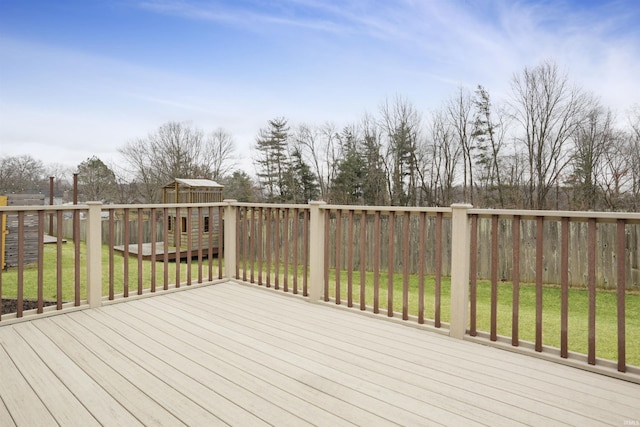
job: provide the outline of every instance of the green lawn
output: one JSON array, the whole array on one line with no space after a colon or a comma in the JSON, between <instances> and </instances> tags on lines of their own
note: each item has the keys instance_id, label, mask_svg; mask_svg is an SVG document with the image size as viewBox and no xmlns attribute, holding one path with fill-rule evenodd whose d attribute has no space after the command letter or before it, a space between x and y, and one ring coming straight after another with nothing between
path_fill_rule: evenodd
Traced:
<instances>
[{"instance_id":1,"label":"green lawn","mask_svg":"<svg viewBox=\"0 0 640 427\"><path fill-rule=\"evenodd\" d=\"M57 300L57 271L56 266L57 256L56 245L44 245L43 296L45 300ZM62 269L61 273L62 295L62 301L73 301L75 277L74 264L74 245L70 242L62 245L61 261ZM38 273L36 264L26 266L24 270L24 298L37 298ZM13 268L2 273L2 298L15 298L17 294L17 269ZM122 293L125 285L124 274L124 258L122 254L115 252L114 257L114 294ZM137 293L138 287L138 259L130 254L128 262L128 287L130 295ZM109 251L107 246L103 246L102 250L103 282L102 295L109 295L108 265L109 261ZM80 245L80 267L81 299L86 299L86 289L84 285L86 276L86 254L84 243ZM143 289L151 289L151 261L143 261L142 265L143 277ZM156 287L161 289L164 284L164 262L156 262ZM168 264L168 282L171 287L176 281L176 263L171 260ZM187 264L183 260L180 266L180 280L183 284L187 279ZM198 274L197 260L193 260L191 268L192 283L197 282ZM205 258L203 262L203 277L205 281L208 277L208 262ZM214 276L217 277L218 258L213 260Z\"/></svg>"}]
</instances>

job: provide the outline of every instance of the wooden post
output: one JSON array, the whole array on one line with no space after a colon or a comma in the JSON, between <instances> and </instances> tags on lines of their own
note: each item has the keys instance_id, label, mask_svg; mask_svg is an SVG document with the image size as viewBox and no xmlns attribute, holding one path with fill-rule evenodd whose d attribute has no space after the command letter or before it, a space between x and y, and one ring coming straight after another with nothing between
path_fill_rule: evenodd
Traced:
<instances>
[{"instance_id":1,"label":"wooden post","mask_svg":"<svg viewBox=\"0 0 640 427\"><path fill-rule=\"evenodd\" d=\"M101 214L102 202L87 201L88 209L87 218L86 222L87 226L86 245L87 255L87 300L91 308L100 306L102 298L102 241L101 224L102 226Z\"/></svg>"},{"instance_id":2,"label":"wooden post","mask_svg":"<svg viewBox=\"0 0 640 427\"><path fill-rule=\"evenodd\" d=\"M236 206L237 200L233 199L225 199L223 202L228 204L224 208L224 264L224 277L230 279L235 279L236 263L237 263L236 256Z\"/></svg>"},{"instance_id":3,"label":"wooden post","mask_svg":"<svg viewBox=\"0 0 640 427\"><path fill-rule=\"evenodd\" d=\"M325 210L320 208L326 202L320 201L311 201L310 207L309 244L309 262L310 276L308 292L310 302L319 302L322 297L322 291L324 287L325 270L324 269L324 246L325 224Z\"/></svg>"},{"instance_id":4,"label":"wooden post","mask_svg":"<svg viewBox=\"0 0 640 427\"><path fill-rule=\"evenodd\" d=\"M466 332L468 317L469 281L469 263L470 257L469 250L470 236L468 215L467 212L473 206L468 204L452 204L452 219L451 224L452 228L451 269L451 305L450 336L462 340Z\"/></svg>"}]
</instances>

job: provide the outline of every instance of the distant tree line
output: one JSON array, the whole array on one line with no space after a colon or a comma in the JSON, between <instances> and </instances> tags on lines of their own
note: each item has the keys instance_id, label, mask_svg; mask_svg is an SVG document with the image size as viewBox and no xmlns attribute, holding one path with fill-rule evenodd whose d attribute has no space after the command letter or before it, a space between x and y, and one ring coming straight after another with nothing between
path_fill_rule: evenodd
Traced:
<instances>
[{"instance_id":1,"label":"distant tree line","mask_svg":"<svg viewBox=\"0 0 640 427\"><path fill-rule=\"evenodd\" d=\"M479 85L474 91L461 88L437 110L424 116L408 99L396 97L381 104L376 115L366 114L360 121L338 129L332 123L318 126L303 124L291 130L285 118L271 119L257 136L255 160L258 182L265 201L298 202L318 198L338 204L419 206L446 206L458 202L467 202L479 207L504 208L640 211L640 106L628 112L627 121L620 127L611 111L603 106L595 96L572 84L553 62L545 62L533 68L526 68L512 79L510 97L501 103L494 102L485 88Z\"/></svg>"},{"instance_id":2,"label":"distant tree line","mask_svg":"<svg viewBox=\"0 0 640 427\"><path fill-rule=\"evenodd\" d=\"M479 86L474 90L460 88L436 110L423 114L407 99L400 96L383 101L375 114L367 113L358 121L339 128L332 123L291 125L285 117L271 118L257 134L254 147L255 177L239 169L234 162L235 143L233 136L221 127L208 134L188 123L168 122L146 136L129 141L119 149L123 162L109 166L96 157L89 158L72 170L56 165L47 166L29 156L0 157L0 193L39 192L48 190L48 176L56 176L56 193L70 190L72 173L78 173L80 200L101 200L106 203L152 203L160 201L162 187L176 178L208 178L225 185L225 197L254 202L304 203L318 199L337 204L418 206L446 206L458 202L467 202L479 207L505 208L640 211L640 104L620 117L601 104L596 96L571 83L553 62L543 62L513 75L509 96L499 102L494 100L486 88Z\"/></svg>"}]
</instances>

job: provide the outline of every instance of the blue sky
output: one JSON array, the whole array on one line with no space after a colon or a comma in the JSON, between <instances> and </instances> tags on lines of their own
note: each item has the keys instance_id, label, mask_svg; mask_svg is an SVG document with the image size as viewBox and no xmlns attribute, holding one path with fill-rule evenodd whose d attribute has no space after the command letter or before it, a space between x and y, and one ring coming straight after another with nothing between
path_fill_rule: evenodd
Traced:
<instances>
[{"instance_id":1,"label":"blue sky","mask_svg":"<svg viewBox=\"0 0 640 427\"><path fill-rule=\"evenodd\" d=\"M359 119L366 111L374 113L385 99L403 95L425 114L440 107L460 86L473 88L482 83L496 99L509 97L510 78L526 66L534 66L545 60L554 60L572 81L598 96L621 117L630 106L640 103L640 0L602 1L416 0L356 0L334 1L304 0L68 0L52 1L0 0L0 156L30 154L46 163L60 163L73 167L94 154L108 163L122 163L116 150L128 141L148 134L167 121L188 121L207 132L222 127L232 132L236 141L239 166L250 171L251 146L259 129L271 118L285 116L291 124L333 122L339 127Z\"/></svg>"}]
</instances>

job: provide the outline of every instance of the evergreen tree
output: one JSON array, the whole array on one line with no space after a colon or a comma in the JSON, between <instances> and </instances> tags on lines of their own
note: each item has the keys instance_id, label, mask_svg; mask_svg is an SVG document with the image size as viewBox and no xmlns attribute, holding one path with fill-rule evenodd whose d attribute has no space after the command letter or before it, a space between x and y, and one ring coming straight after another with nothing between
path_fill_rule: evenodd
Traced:
<instances>
[{"instance_id":1,"label":"evergreen tree","mask_svg":"<svg viewBox=\"0 0 640 427\"><path fill-rule=\"evenodd\" d=\"M360 154L356 138L348 128L345 128L340 136L341 145L344 157L339 163L337 167L338 171L333 183L331 191L331 202L339 204L363 204L364 181L366 174L366 166L364 162L364 157Z\"/></svg>"},{"instance_id":2,"label":"evergreen tree","mask_svg":"<svg viewBox=\"0 0 640 427\"><path fill-rule=\"evenodd\" d=\"M295 203L307 203L312 200L317 200L320 194L319 187L317 181L316 176L312 171L310 166L303 160L301 151L296 146L291 154L291 158L288 164L288 168L286 173L285 186L283 194L283 201Z\"/></svg>"},{"instance_id":3,"label":"evergreen tree","mask_svg":"<svg viewBox=\"0 0 640 427\"><path fill-rule=\"evenodd\" d=\"M255 161L258 169L257 175L265 197L267 202L283 202L286 198L286 174L289 169L289 164L287 156L289 133L289 128L285 118L280 117L268 121L268 127L260 130L256 142L256 148L258 155Z\"/></svg>"},{"instance_id":4,"label":"evergreen tree","mask_svg":"<svg viewBox=\"0 0 640 427\"><path fill-rule=\"evenodd\" d=\"M85 201L92 201L113 202L117 193L117 186L116 177L113 171L101 160L94 155L78 165L78 182L79 192Z\"/></svg>"}]
</instances>

